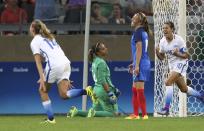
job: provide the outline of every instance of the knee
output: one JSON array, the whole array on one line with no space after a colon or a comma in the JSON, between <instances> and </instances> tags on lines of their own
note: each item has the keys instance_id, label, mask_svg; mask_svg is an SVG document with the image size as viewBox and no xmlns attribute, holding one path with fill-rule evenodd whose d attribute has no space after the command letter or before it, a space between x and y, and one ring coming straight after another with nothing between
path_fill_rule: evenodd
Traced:
<instances>
[{"instance_id":1,"label":"knee","mask_svg":"<svg viewBox=\"0 0 204 131\"><path fill-rule=\"evenodd\" d=\"M66 93L67 92L64 92L60 93L60 95L61 99L66 100L64 99L68 99L68 97Z\"/></svg>"}]
</instances>

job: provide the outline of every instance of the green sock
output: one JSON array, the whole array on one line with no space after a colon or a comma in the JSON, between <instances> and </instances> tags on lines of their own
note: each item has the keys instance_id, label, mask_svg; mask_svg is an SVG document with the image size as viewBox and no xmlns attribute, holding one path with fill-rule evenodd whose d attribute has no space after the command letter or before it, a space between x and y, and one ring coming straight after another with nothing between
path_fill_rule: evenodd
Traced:
<instances>
[{"instance_id":1,"label":"green sock","mask_svg":"<svg viewBox=\"0 0 204 131\"><path fill-rule=\"evenodd\" d=\"M113 113L106 111L96 111L94 117L113 117L115 115Z\"/></svg>"}]
</instances>

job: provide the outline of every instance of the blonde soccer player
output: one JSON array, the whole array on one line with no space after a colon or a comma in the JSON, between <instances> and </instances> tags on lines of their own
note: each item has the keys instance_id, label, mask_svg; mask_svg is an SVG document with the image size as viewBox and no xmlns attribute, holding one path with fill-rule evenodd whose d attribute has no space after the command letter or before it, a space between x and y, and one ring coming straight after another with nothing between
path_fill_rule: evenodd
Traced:
<instances>
[{"instance_id":1,"label":"blonde soccer player","mask_svg":"<svg viewBox=\"0 0 204 131\"><path fill-rule=\"evenodd\" d=\"M129 67L129 70L132 75L133 80L132 89L133 96L132 97L132 102L134 113L124 119L140 119L139 114L139 109L141 109L142 113L142 119L148 119L148 117L146 109L146 100L144 92L144 86L145 82L149 80L150 69L151 65L150 66L150 61L148 53L148 44L149 36L151 33L151 32L148 25L147 17L141 12L139 12L132 17L131 27L135 29L134 30L132 34L131 43L132 59L132 63Z\"/></svg>"},{"instance_id":2,"label":"blonde soccer player","mask_svg":"<svg viewBox=\"0 0 204 131\"><path fill-rule=\"evenodd\" d=\"M62 99L66 99L75 97L83 95L88 95L92 96L93 94L92 90L90 87L85 89L71 89L72 86L69 79L71 72L70 62L69 60L65 55L59 44L57 42L54 37L46 26L42 21L38 20L35 20L31 23L30 28L30 33L33 38L30 44L39 75L39 81L38 79L39 87L39 92L42 102L42 104L47 115L47 119L42 123L48 123L55 124L56 122L54 118L54 114L52 108L51 101L48 95L48 93L53 83L57 83L58 90L59 94ZM44 69L43 70L42 62L44 62L44 60L46 64Z\"/></svg>"}]
</instances>

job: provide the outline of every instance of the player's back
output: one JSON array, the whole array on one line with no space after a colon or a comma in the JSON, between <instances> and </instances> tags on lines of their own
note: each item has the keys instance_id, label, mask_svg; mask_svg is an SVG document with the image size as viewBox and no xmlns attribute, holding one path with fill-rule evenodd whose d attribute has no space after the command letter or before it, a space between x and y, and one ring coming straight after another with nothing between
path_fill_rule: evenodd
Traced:
<instances>
[{"instance_id":1,"label":"player's back","mask_svg":"<svg viewBox=\"0 0 204 131\"><path fill-rule=\"evenodd\" d=\"M56 41L55 39L51 40L43 37L40 35L36 35L33 40L32 39L31 46L32 50L38 50L37 53L40 53L45 59L45 61L50 65L48 66L54 67L59 66L67 62L69 62L68 58L65 55L63 51ZM34 48L36 49L33 49Z\"/></svg>"}]
</instances>

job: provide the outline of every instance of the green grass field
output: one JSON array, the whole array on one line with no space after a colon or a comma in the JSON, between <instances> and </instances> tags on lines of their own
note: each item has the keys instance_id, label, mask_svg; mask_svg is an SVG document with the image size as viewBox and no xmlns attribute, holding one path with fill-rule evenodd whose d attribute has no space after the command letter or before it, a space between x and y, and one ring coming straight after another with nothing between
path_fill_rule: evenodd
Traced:
<instances>
[{"instance_id":1,"label":"green grass field","mask_svg":"<svg viewBox=\"0 0 204 131\"><path fill-rule=\"evenodd\" d=\"M158 118L150 117L149 120L126 120L122 117L114 118L83 118L79 117L71 118L67 118L64 116L56 116L56 122L58 122L54 125L49 125L51 124L44 125L40 124L40 121L43 120L44 116L38 115L36 116L0 116L0 131L204 131L204 117L199 117L177 118Z\"/></svg>"}]
</instances>

